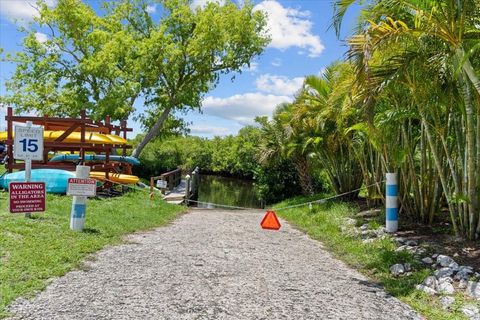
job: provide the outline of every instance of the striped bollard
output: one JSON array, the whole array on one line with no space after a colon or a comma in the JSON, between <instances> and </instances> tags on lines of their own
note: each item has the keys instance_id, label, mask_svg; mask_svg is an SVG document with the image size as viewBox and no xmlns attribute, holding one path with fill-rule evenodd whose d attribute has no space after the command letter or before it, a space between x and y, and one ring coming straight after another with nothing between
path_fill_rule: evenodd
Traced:
<instances>
[{"instance_id":1,"label":"striped bollard","mask_svg":"<svg viewBox=\"0 0 480 320\"><path fill-rule=\"evenodd\" d=\"M77 231L82 231L84 227L85 223L86 204L87 198L86 196L73 196L71 212L70 229ZM77 165L76 170L76 178L84 179L89 178L90 168L89 166Z\"/></svg>"},{"instance_id":2,"label":"striped bollard","mask_svg":"<svg viewBox=\"0 0 480 320\"><path fill-rule=\"evenodd\" d=\"M392 233L396 232L398 229L398 192L397 173L387 173L386 176L386 231Z\"/></svg>"}]
</instances>

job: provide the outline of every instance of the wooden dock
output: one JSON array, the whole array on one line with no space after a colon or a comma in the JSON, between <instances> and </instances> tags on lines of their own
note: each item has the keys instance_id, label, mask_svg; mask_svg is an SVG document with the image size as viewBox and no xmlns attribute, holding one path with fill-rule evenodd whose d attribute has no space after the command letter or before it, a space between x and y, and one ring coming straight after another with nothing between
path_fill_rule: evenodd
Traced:
<instances>
[{"instance_id":1,"label":"wooden dock","mask_svg":"<svg viewBox=\"0 0 480 320\"><path fill-rule=\"evenodd\" d=\"M173 190L169 190L163 195L163 199L169 203L176 204L182 204L185 200L185 196L186 192L187 184L186 180L181 180L180 184L176 186Z\"/></svg>"},{"instance_id":2,"label":"wooden dock","mask_svg":"<svg viewBox=\"0 0 480 320\"><path fill-rule=\"evenodd\" d=\"M196 200L198 195L199 177L199 169L198 167L190 173L186 175L184 180L181 177L181 170L179 169L174 170L155 177L151 177L150 182L150 189L151 197L153 197L153 193L155 182L157 180L157 186L161 190L163 199L169 203L176 204L180 204L188 202L186 199L191 199Z\"/></svg>"}]
</instances>

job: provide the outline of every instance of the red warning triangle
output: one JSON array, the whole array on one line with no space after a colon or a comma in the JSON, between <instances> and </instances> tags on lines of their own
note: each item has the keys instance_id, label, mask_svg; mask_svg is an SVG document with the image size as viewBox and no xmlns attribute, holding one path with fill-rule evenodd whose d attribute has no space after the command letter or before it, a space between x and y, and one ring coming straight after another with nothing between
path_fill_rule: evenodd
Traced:
<instances>
[{"instance_id":1,"label":"red warning triangle","mask_svg":"<svg viewBox=\"0 0 480 320\"><path fill-rule=\"evenodd\" d=\"M270 210L268 210L261 223L261 227L264 229L269 229L276 230L280 229L281 225L274 211Z\"/></svg>"}]
</instances>

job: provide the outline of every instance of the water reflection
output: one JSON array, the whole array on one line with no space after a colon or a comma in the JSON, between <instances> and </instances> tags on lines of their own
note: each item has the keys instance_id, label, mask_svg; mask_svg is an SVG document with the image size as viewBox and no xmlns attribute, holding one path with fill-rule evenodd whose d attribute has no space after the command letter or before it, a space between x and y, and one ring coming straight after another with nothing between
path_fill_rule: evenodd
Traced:
<instances>
[{"instance_id":1,"label":"water reflection","mask_svg":"<svg viewBox=\"0 0 480 320\"><path fill-rule=\"evenodd\" d=\"M209 175L200 175L200 185L198 197L198 201L233 206L255 208L261 208L261 201L257 198L252 181ZM207 208L213 208L216 206L202 204L198 204L198 207Z\"/></svg>"}]
</instances>

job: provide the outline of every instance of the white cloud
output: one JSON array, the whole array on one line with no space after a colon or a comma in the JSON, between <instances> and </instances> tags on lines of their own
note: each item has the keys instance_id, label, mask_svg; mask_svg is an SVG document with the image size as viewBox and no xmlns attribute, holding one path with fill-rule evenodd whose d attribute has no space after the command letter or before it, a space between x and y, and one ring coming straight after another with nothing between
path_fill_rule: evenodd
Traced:
<instances>
[{"instance_id":1,"label":"white cloud","mask_svg":"<svg viewBox=\"0 0 480 320\"><path fill-rule=\"evenodd\" d=\"M255 6L255 10L260 10L265 11L268 17L267 26L272 40L269 46L277 49L284 50L290 47L298 47L307 50L309 57L317 57L323 52L324 48L319 36L312 33L312 29L313 23L309 20L310 16L310 11L302 11L292 8L283 7L280 3L274 0L266 0Z\"/></svg>"},{"instance_id":2,"label":"white cloud","mask_svg":"<svg viewBox=\"0 0 480 320\"><path fill-rule=\"evenodd\" d=\"M271 62L271 66L272 65L276 67L280 67L282 64L282 60L280 58L276 58Z\"/></svg>"},{"instance_id":3,"label":"white cloud","mask_svg":"<svg viewBox=\"0 0 480 320\"><path fill-rule=\"evenodd\" d=\"M26 21L31 20L38 15L36 0L0 0L0 15L8 19L12 20L17 19ZM56 0L43 0L49 7L53 7L56 3Z\"/></svg>"},{"instance_id":4,"label":"white cloud","mask_svg":"<svg viewBox=\"0 0 480 320\"><path fill-rule=\"evenodd\" d=\"M190 125L190 130L193 135L206 136L224 136L230 134L231 134L229 128L215 126L205 125Z\"/></svg>"},{"instance_id":5,"label":"white cloud","mask_svg":"<svg viewBox=\"0 0 480 320\"><path fill-rule=\"evenodd\" d=\"M226 1L227 0L192 0L190 6L192 9L196 9L198 7L204 8L207 4L209 2L216 2L220 4L220 5L224 5Z\"/></svg>"},{"instance_id":6,"label":"white cloud","mask_svg":"<svg viewBox=\"0 0 480 320\"><path fill-rule=\"evenodd\" d=\"M156 11L156 4L151 4L153 5L147 5L146 10L146 12L151 13L155 13Z\"/></svg>"},{"instance_id":7,"label":"white cloud","mask_svg":"<svg viewBox=\"0 0 480 320\"><path fill-rule=\"evenodd\" d=\"M43 43L47 41L48 39L47 35L43 33L39 32L36 32L35 35L36 40L40 43Z\"/></svg>"},{"instance_id":8,"label":"white cloud","mask_svg":"<svg viewBox=\"0 0 480 320\"><path fill-rule=\"evenodd\" d=\"M282 103L292 101L291 97L283 95L276 95L257 93L244 93L225 98L217 98L210 96L205 98L203 102L203 109L204 113L210 115L238 122L239 124L246 125L253 124L255 116L271 116L276 106Z\"/></svg>"},{"instance_id":9,"label":"white cloud","mask_svg":"<svg viewBox=\"0 0 480 320\"><path fill-rule=\"evenodd\" d=\"M273 75L268 74L264 74L256 79L255 83L258 90L269 93L284 95L292 95L296 93L302 86L305 77L296 77L291 79L287 77L283 76Z\"/></svg>"}]
</instances>

